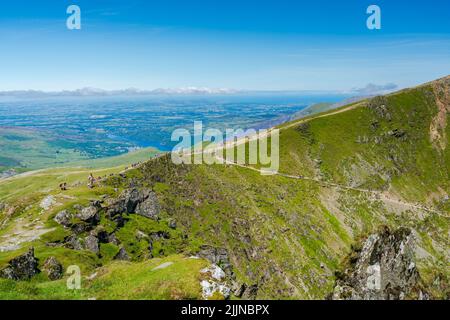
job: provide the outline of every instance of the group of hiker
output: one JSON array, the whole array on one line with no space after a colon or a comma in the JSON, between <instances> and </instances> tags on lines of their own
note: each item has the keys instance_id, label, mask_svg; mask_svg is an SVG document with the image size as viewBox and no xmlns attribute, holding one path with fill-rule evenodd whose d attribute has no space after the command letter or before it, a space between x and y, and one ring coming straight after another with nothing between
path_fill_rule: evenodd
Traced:
<instances>
[{"instance_id":1,"label":"group of hiker","mask_svg":"<svg viewBox=\"0 0 450 320\"><path fill-rule=\"evenodd\" d=\"M87 185L89 189L91 189L95 187L96 182L102 179L102 177L95 178L91 172L88 177L88 183ZM67 191L67 182L63 182L59 184L59 187L61 191Z\"/></svg>"},{"instance_id":2,"label":"group of hiker","mask_svg":"<svg viewBox=\"0 0 450 320\"><path fill-rule=\"evenodd\" d=\"M142 164L142 161L139 162L131 164L131 168L136 168ZM129 167L125 167L125 170L131 169Z\"/></svg>"},{"instance_id":3,"label":"group of hiker","mask_svg":"<svg viewBox=\"0 0 450 320\"><path fill-rule=\"evenodd\" d=\"M95 178L92 174L93 173L90 173L88 179L88 188L92 189L93 188L94 188L96 182L101 180L103 178L99 176L100 177Z\"/></svg>"},{"instance_id":4,"label":"group of hiker","mask_svg":"<svg viewBox=\"0 0 450 320\"><path fill-rule=\"evenodd\" d=\"M102 177L99 177L95 178L91 172L88 177L88 183L87 185L89 189L91 189L95 187L96 182L102 179ZM67 189L67 183L65 182L59 184L59 187L61 191L66 191ZM138 162L131 164L131 168L136 168L139 166L144 162L141 161L139 162ZM129 168L130 167L126 167L125 170L128 170Z\"/></svg>"}]
</instances>

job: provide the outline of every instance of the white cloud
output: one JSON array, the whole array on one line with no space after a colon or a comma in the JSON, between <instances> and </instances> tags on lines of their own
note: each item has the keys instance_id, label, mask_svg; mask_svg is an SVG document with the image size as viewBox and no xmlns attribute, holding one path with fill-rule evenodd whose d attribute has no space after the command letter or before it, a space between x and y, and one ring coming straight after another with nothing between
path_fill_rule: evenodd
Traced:
<instances>
[{"instance_id":1,"label":"white cloud","mask_svg":"<svg viewBox=\"0 0 450 320\"><path fill-rule=\"evenodd\" d=\"M371 83L370 83L365 86L366 87L358 88L352 88L352 92L362 95L366 95L383 94L394 91L398 88L398 85L394 83L388 83L383 85L379 85Z\"/></svg>"}]
</instances>

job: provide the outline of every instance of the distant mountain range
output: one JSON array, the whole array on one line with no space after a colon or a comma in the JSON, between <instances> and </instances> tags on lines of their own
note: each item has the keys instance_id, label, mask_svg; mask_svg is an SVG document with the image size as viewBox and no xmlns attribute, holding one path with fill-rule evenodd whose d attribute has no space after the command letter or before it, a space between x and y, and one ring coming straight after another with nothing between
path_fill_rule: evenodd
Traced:
<instances>
[{"instance_id":1,"label":"distant mountain range","mask_svg":"<svg viewBox=\"0 0 450 320\"><path fill-rule=\"evenodd\" d=\"M378 94L385 94L392 91L398 87L394 84L380 85L369 84L363 88L353 88L347 91L335 91L293 90L242 90L226 88L220 88L198 87L193 86L178 88L161 88L149 90L144 90L135 88L131 88L114 90L108 90L91 87L86 87L74 90L49 91L35 90L18 90L0 91L0 97L36 98L45 97L78 97L101 96L133 96L156 95L217 95L240 94L291 94L295 93L310 94L318 94L331 93L342 94L342 93L365 97Z\"/></svg>"},{"instance_id":2,"label":"distant mountain range","mask_svg":"<svg viewBox=\"0 0 450 320\"><path fill-rule=\"evenodd\" d=\"M99 96L128 96L151 95L186 95L231 94L241 92L233 89L221 88L193 87L177 88L168 89L162 88L151 90L144 90L133 88L114 90L107 90L89 87L79 89L74 90L52 91L28 90L0 91L0 96L32 98L35 97L76 97Z\"/></svg>"}]
</instances>

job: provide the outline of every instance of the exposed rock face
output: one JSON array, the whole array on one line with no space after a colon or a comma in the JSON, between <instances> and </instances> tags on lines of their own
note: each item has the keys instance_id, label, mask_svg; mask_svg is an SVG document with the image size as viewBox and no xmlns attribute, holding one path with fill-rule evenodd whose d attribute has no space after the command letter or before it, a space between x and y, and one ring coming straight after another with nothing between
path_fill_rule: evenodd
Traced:
<instances>
[{"instance_id":1,"label":"exposed rock face","mask_svg":"<svg viewBox=\"0 0 450 320\"><path fill-rule=\"evenodd\" d=\"M84 244L86 249L96 254L99 254L99 243L98 238L92 235L90 235L85 238L85 242Z\"/></svg>"},{"instance_id":2,"label":"exposed rock face","mask_svg":"<svg viewBox=\"0 0 450 320\"><path fill-rule=\"evenodd\" d=\"M155 232L151 232L150 235L151 240L156 241L158 241L162 239L170 239L170 234L164 231L159 231Z\"/></svg>"},{"instance_id":3,"label":"exposed rock face","mask_svg":"<svg viewBox=\"0 0 450 320\"><path fill-rule=\"evenodd\" d=\"M387 104L387 100L386 97L382 96L378 96L369 100L368 107L375 112L378 117L382 119L384 119L391 122L392 116L390 112Z\"/></svg>"},{"instance_id":4,"label":"exposed rock face","mask_svg":"<svg viewBox=\"0 0 450 320\"><path fill-rule=\"evenodd\" d=\"M137 205L140 201L143 201L142 197L137 189L129 189L122 192L118 198L108 205L107 212L108 216L112 218L113 217L125 213L134 213Z\"/></svg>"},{"instance_id":5,"label":"exposed rock face","mask_svg":"<svg viewBox=\"0 0 450 320\"><path fill-rule=\"evenodd\" d=\"M256 299L258 291L258 285L254 284L247 287L244 284L244 290L242 293L242 299L247 300L252 300Z\"/></svg>"},{"instance_id":6,"label":"exposed rock face","mask_svg":"<svg viewBox=\"0 0 450 320\"><path fill-rule=\"evenodd\" d=\"M355 252L355 256L351 257L352 267L346 271L337 282L332 295L332 299L393 300L416 297L426 298L426 294L419 290L419 281L420 277L414 262L414 240L410 229L401 228L393 232L386 228L377 234L370 235L364 243L360 251Z\"/></svg>"},{"instance_id":7,"label":"exposed rock face","mask_svg":"<svg viewBox=\"0 0 450 320\"><path fill-rule=\"evenodd\" d=\"M71 225L71 228L74 234L81 234L90 230L92 230L93 226L92 224L86 222L80 221L82 222L78 222Z\"/></svg>"},{"instance_id":8,"label":"exposed rock face","mask_svg":"<svg viewBox=\"0 0 450 320\"><path fill-rule=\"evenodd\" d=\"M102 226L97 226L97 228L93 230L85 237L81 237L75 233L70 235L65 238L62 244L64 247L69 248L75 250L82 250L86 249L96 254L99 254L99 243L111 243L116 245L120 245L120 241L119 241L114 233L108 234ZM47 243L47 245L52 246L60 246L60 243Z\"/></svg>"},{"instance_id":9,"label":"exposed rock face","mask_svg":"<svg viewBox=\"0 0 450 320\"><path fill-rule=\"evenodd\" d=\"M213 264L209 267L201 270L202 275L203 273L204 279L200 283L202 290L202 295L205 300L215 297L221 297L227 300L230 296L230 289L226 280L226 276L224 271L218 266Z\"/></svg>"},{"instance_id":10,"label":"exposed rock face","mask_svg":"<svg viewBox=\"0 0 450 320\"><path fill-rule=\"evenodd\" d=\"M6 268L0 271L0 277L15 280L25 280L29 279L40 272L38 268L38 261L34 255L34 249L30 248L28 252L11 260Z\"/></svg>"},{"instance_id":11,"label":"exposed rock face","mask_svg":"<svg viewBox=\"0 0 450 320\"><path fill-rule=\"evenodd\" d=\"M83 221L90 223L95 223L99 221L100 219L98 211L98 208L94 206L89 206L87 207L82 209L81 212L76 215L76 217Z\"/></svg>"},{"instance_id":12,"label":"exposed rock face","mask_svg":"<svg viewBox=\"0 0 450 320\"><path fill-rule=\"evenodd\" d=\"M119 251L114 258L114 260L118 260L129 261L130 259L130 257L126 251L122 246Z\"/></svg>"},{"instance_id":13,"label":"exposed rock face","mask_svg":"<svg viewBox=\"0 0 450 320\"><path fill-rule=\"evenodd\" d=\"M231 289L233 293L236 297L240 298L242 297L244 293L247 288L247 285L243 283L239 283L235 281L233 284Z\"/></svg>"},{"instance_id":14,"label":"exposed rock face","mask_svg":"<svg viewBox=\"0 0 450 320\"><path fill-rule=\"evenodd\" d=\"M78 211L78 213L74 214L66 210L61 211L55 216L54 220L59 224L67 228L71 228L75 234L80 234L87 231L91 230L99 223L100 219L100 213L101 207L100 202L96 201L91 201L91 205L87 207L82 207L78 205L74 206L74 209ZM73 221L73 217L75 217L82 221Z\"/></svg>"},{"instance_id":15,"label":"exposed rock face","mask_svg":"<svg viewBox=\"0 0 450 320\"><path fill-rule=\"evenodd\" d=\"M143 201L145 197L144 193L139 192L137 189L133 189L129 190L125 190L122 194L122 197L124 205L126 212L130 213L134 213L138 204Z\"/></svg>"},{"instance_id":16,"label":"exposed rock face","mask_svg":"<svg viewBox=\"0 0 450 320\"><path fill-rule=\"evenodd\" d=\"M147 198L142 202L137 205L136 209L136 213L145 217L156 220L158 219L158 215L160 210L158 201L155 193L153 192L149 192Z\"/></svg>"},{"instance_id":17,"label":"exposed rock face","mask_svg":"<svg viewBox=\"0 0 450 320\"><path fill-rule=\"evenodd\" d=\"M71 235L67 237L64 242L65 242L65 246L71 249L78 250L82 250L83 248L80 242L76 236L75 235Z\"/></svg>"},{"instance_id":18,"label":"exposed rock face","mask_svg":"<svg viewBox=\"0 0 450 320\"><path fill-rule=\"evenodd\" d=\"M65 227L70 227L71 224L72 214L65 210L63 210L56 215L54 219L57 223Z\"/></svg>"},{"instance_id":19,"label":"exposed rock face","mask_svg":"<svg viewBox=\"0 0 450 320\"><path fill-rule=\"evenodd\" d=\"M258 290L259 288L257 284L249 285L245 283L239 283L235 281L234 281L231 289L233 293L236 297L241 298L245 300L254 300L257 298Z\"/></svg>"},{"instance_id":20,"label":"exposed rock face","mask_svg":"<svg viewBox=\"0 0 450 320\"><path fill-rule=\"evenodd\" d=\"M241 283L236 281L236 277L234 273L227 249L223 248L218 248L207 245L202 245L197 255L211 262L213 266L218 266L220 270L223 270L228 282L231 283L231 286L226 286L227 290L227 294L224 296L228 297L231 292L237 297L247 300L252 300L257 298L258 288L258 284L248 285L245 283ZM218 287L213 286L209 285L209 287L206 282L202 285L204 291L211 289L218 290Z\"/></svg>"},{"instance_id":21,"label":"exposed rock face","mask_svg":"<svg viewBox=\"0 0 450 320\"><path fill-rule=\"evenodd\" d=\"M123 192L116 201L110 204L107 209L107 213L109 217L113 217L120 214L125 213L136 213L149 218L157 220L160 209L158 201L155 193L149 189L139 190L134 188L132 189L128 189Z\"/></svg>"},{"instance_id":22,"label":"exposed rock face","mask_svg":"<svg viewBox=\"0 0 450 320\"><path fill-rule=\"evenodd\" d=\"M2 278L14 280L20 280L17 277L17 276L12 267L9 266L1 270L0 271L0 278Z\"/></svg>"},{"instance_id":23,"label":"exposed rock face","mask_svg":"<svg viewBox=\"0 0 450 320\"><path fill-rule=\"evenodd\" d=\"M54 257L49 257L45 262L43 268L43 269L47 274L49 279L53 281L53 280L57 280L62 278L63 274L63 267L59 261Z\"/></svg>"},{"instance_id":24,"label":"exposed rock face","mask_svg":"<svg viewBox=\"0 0 450 320\"><path fill-rule=\"evenodd\" d=\"M448 144L448 137L445 130L448 125L448 114L450 114L450 78L448 77L437 82L433 85L433 89L438 109L437 114L433 118L430 125L430 139L436 149L445 150Z\"/></svg>"},{"instance_id":25,"label":"exposed rock face","mask_svg":"<svg viewBox=\"0 0 450 320\"><path fill-rule=\"evenodd\" d=\"M217 248L210 246L206 245L202 245L198 253L198 257L199 256L206 259L212 263L217 265L221 267L225 272L228 276L232 276L233 272L232 271L232 266L231 266L227 250L224 248Z\"/></svg>"},{"instance_id":26,"label":"exposed rock face","mask_svg":"<svg viewBox=\"0 0 450 320\"><path fill-rule=\"evenodd\" d=\"M108 243L113 243L111 244L119 245L120 243L120 241L119 241L114 233L113 233L109 235L108 238Z\"/></svg>"},{"instance_id":27,"label":"exposed rock face","mask_svg":"<svg viewBox=\"0 0 450 320\"><path fill-rule=\"evenodd\" d=\"M109 235L107 231L105 230L103 226L97 226L92 232L91 230L91 235L95 236L98 240L99 243L108 243L109 241Z\"/></svg>"}]
</instances>

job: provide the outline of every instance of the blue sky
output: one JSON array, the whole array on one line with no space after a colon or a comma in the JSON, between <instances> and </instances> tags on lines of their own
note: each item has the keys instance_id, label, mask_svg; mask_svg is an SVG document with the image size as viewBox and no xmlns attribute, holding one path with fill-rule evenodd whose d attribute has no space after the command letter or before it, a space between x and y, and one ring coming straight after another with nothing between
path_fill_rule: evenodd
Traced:
<instances>
[{"instance_id":1,"label":"blue sky","mask_svg":"<svg viewBox=\"0 0 450 320\"><path fill-rule=\"evenodd\" d=\"M284 0L212 0L206 1L168 0L148 1L42 0L36 1L14 0L1 0L0 7L0 90L36 89L43 90L56 90L95 87L107 89L119 89L133 87L144 89L185 87L189 86L257 90L335 90L342 91L364 87L370 83L381 85L394 83L403 88L450 74L450 0L425 1L405 0L288 1ZM382 30L368 30L366 26L366 8L371 4L380 5L382 12ZM71 3L80 6L82 15L82 30L68 30L66 26L66 9Z\"/></svg>"}]
</instances>

